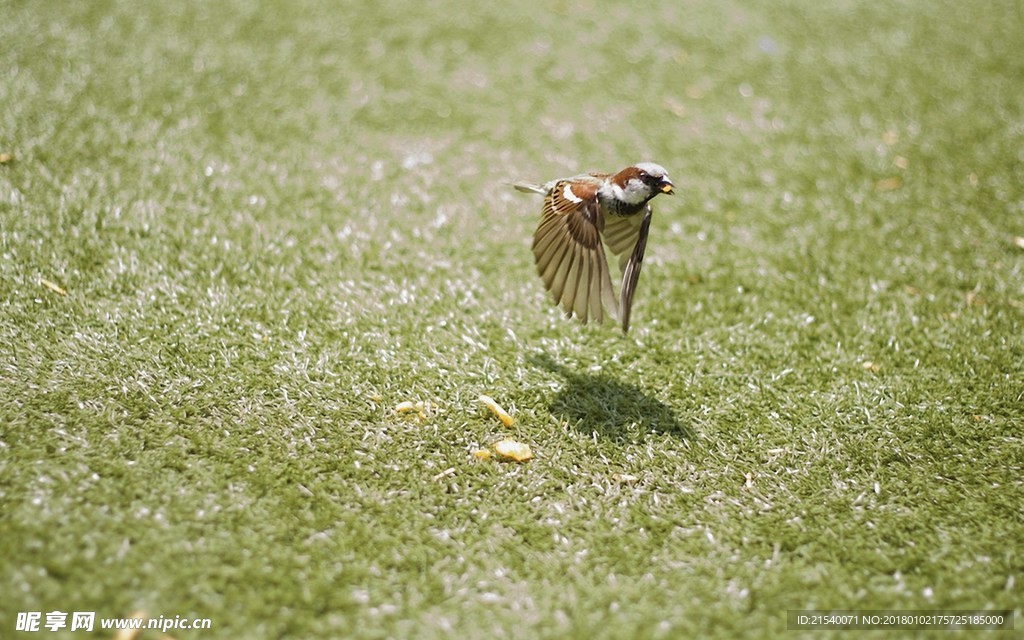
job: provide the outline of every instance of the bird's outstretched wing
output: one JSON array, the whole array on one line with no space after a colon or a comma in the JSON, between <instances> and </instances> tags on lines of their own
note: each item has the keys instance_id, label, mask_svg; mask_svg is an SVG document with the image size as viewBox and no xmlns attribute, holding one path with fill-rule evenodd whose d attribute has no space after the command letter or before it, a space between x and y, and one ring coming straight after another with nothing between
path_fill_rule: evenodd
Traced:
<instances>
[{"instance_id":1,"label":"bird's outstretched wing","mask_svg":"<svg viewBox=\"0 0 1024 640\"><path fill-rule=\"evenodd\" d=\"M640 231L645 215L621 216L608 215L605 220L605 226L602 236L608 248L619 260L620 273L624 273L630 256L640 237Z\"/></svg>"},{"instance_id":2,"label":"bird's outstretched wing","mask_svg":"<svg viewBox=\"0 0 1024 640\"><path fill-rule=\"evenodd\" d=\"M619 256L622 276L620 293L621 317L623 332L628 332L632 305L638 279L640 274L652 216L652 210L649 204L643 214L626 217L610 216L606 219L604 239L613 253Z\"/></svg>"},{"instance_id":3,"label":"bird's outstretched wing","mask_svg":"<svg viewBox=\"0 0 1024 640\"><path fill-rule=\"evenodd\" d=\"M574 315L585 324L591 318L600 323L604 318L604 306L616 314L617 309L606 257L601 237L604 221L597 199L597 191L602 181L595 177L583 176L555 182L546 193L541 221L534 235L533 251L538 272L547 288L568 317Z\"/></svg>"}]
</instances>

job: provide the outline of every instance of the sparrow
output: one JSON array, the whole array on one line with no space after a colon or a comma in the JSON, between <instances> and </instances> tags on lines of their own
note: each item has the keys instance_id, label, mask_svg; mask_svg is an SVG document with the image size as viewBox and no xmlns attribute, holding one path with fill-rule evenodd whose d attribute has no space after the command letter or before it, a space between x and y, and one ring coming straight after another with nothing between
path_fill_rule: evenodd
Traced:
<instances>
[{"instance_id":1,"label":"sparrow","mask_svg":"<svg viewBox=\"0 0 1024 640\"><path fill-rule=\"evenodd\" d=\"M641 162L615 173L591 173L550 181L542 185L522 182L511 185L518 191L544 195L541 220L533 236L532 248L536 266L545 286L568 317L574 316L585 324L590 319L603 323L606 306L616 316L621 305L621 321L623 332L628 333L633 298L640 273L652 216L649 201L659 194L674 194L674 186L663 166L648 162ZM618 305L615 298L604 246L620 259L621 285Z\"/></svg>"}]
</instances>

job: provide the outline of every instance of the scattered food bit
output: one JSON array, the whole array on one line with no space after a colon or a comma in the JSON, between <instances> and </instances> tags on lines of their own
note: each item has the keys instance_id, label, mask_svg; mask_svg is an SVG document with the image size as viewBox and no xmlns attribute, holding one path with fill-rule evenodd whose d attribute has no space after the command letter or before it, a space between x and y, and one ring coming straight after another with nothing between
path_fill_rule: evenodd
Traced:
<instances>
[{"instance_id":1,"label":"scattered food bit","mask_svg":"<svg viewBox=\"0 0 1024 640\"><path fill-rule=\"evenodd\" d=\"M0 152L0 165L4 165L9 164L13 162L14 158L13 154L9 152Z\"/></svg>"},{"instance_id":2,"label":"scattered food bit","mask_svg":"<svg viewBox=\"0 0 1024 640\"><path fill-rule=\"evenodd\" d=\"M894 166L904 170L908 168L909 162L907 158L902 156L896 156L893 161Z\"/></svg>"},{"instance_id":3,"label":"scattered food bit","mask_svg":"<svg viewBox=\"0 0 1024 640\"><path fill-rule=\"evenodd\" d=\"M482 403L502 422L504 426L508 427L514 425L514 418L507 413L503 408L498 405L494 399L486 395L480 395L478 400Z\"/></svg>"},{"instance_id":4,"label":"scattered food bit","mask_svg":"<svg viewBox=\"0 0 1024 640\"><path fill-rule=\"evenodd\" d=\"M899 189L902 185L902 179L896 175L891 177L885 178L878 181L875 186L876 191L881 192L887 192Z\"/></svg>"},{"instance_id":5,"label":"scattered food bit","mask_svg":"<svg viewBox=\"0 0 1024 640\"><path fill-rule=\"evenodd\" d=\"M141 628L137 629L127 629L123 628L116 631L112 640L135 640L141 635ZM148 615L143 611L139 610L130 614L129 618L142 620L144 622L140 626L145 626L145 622L148 618Z\"/></svg>"},{"instance_id":6,"label":"scattered food bit","mask_svg":"<svg viewBox=\"0 0 1024 640\"><path fill-rule=\"evenodd\" d=\"M427 419L428 414L438 410L438 405L434 403L420 401L414 402L406 401L400 403L395 407L394 412L399 415L404 415L414 413L417 421L421 422Z\"/></svg>"},{"instance_id":7,"label":"scattered food bit","mask_svg":"<svg viewBox=\"0 0 1024 640\"><path fill-rule=\"evenodd\" d=\"M889 130L884 133L882 139L885 144L891 146L895 144L899 141L899 133L894 130Z\"/></svg>"},{"instance_id":8,"label":"scattered food bit","mask_svg":"<svg viewBox=\"0 0 1024 640\"><path fill-rule=\"evenodd\" d=\"M415 404L410 401L406 401L398 404L394 409L395 413L401 414L411 412L417 410Z\"/></svg>"},{"instance_id":9,"label":"scattered food bit","mask_svg":"<svg viewBox=\"0 0 1024 640\"><path fill-rule=\"evenodd\" d=\"M40 284L54 292L62 296L66 296L66 290L55 283L49 280L40 278Z\"/></svg>"},{"instance_id":10,"label":"scattered food bit","mask_svg":"<svg viewBox=\"0 0 1024 640\"><path fill-rule=\"evenodd\" d=\"M904 290L908 295L915 296L923 295L923 291L921 289L911 285L905 285Z\"/></svg>"},{"instance_id":11,"label":"scattered food bit","mask_svg":"<svg viewBox=\"0 0 1024 640\"><path fill-rule=\"evenodd\" d=\"M509 439L506 439L495 443L494 448L497 455L504 459L509 459L518 462L523 462L532 459L533 455L529 445Z\"/></svg>"},{"instance_id":12,"label":"scattered food bit","mask_svg":"<svg viewBox=\"0 0 1024 640\"><path fill-rule=\"evenodd\" d=\"M980 296L979 297L978 293L972 290L965 293L965 304L970 307L973 306L985 306L986 300Z\"/></svg>"},{"instance_id":13,"label":"scattered food bit","mask_svg":"<svg viewBox=\"0 0 1024 640\"><path fill-rule=\"evenodd\" d=\"M880 371L881 367L880 365L871 361L865 361L861 363L862 368L876 373Z\"/></svg>"},{"instance_id":14,"label":"scattered food bit","mask_svg":"<svg viewBox=\"0 0 1024 640\"><path fill-rule=\"evenodd\" d=\"M485 461L490 459L492 454L490 450L486 449L480 449L473 452L472 455L477 459Z\"/></svg>"},{"instance_id":15,"label":"scattered food bit","mask_svg":"<svg viewBox=\"0 0 1024 640\"><path fill-rule=\"evenodd\" d=\"M620 474L616 473L618 474L613 474L612 479L617 482L624 484L634 484L640 480L637 476L629 474Z\"/></svg>"},{"instance_id":16,"label":"scattered food bit","mask_svg":"<svg viewBox=\"0 0 1024 640\"><path fill-rule=\"evenodd\" d=\"M432 477L432 481L438 481L443 479L454 475L456 471L454 467L450 467Z\"/></svg>"},{"instance_id":17,"label":"scattered food bit","mask_svg":"<svg viewBox=\"0 0 1024 640\"><path fill-rule=\"evenodd\" d=\"M375 394L369 394L368 399L373 402L379 404L383 402L383 398L379 394L373 393Z\"/></svg>"},{"instance_id":18,"label":"scattered food bit","mask_svg":"<svg viewBox=\"0 0 1024 640\"><path fill-rule=\"evenodd\" d=\"M979 178L977 174L972 172L968 177L969 182L972 187L977 187L979 183Z\"/></svg>"},{"instance_id":19,"label":"scattered food bit","mask_svg":"<svg viewBox=\"0 0 1024 640\"><path fill-rule=\"evenodd\" d=\"M1012 243L1016 248L1024 250L1024 236L1016 236L1012 238Z\"/></svg>"},{"instance_id":20,"label":"scattered food bit","mask_svg":"<svg viewBox=\"0 0 1024 640\"><path fill-rule=\"evenodd\" d=\"M753 480L753 474L750 472L746 472L744 475L745 480L744 487L748 489L753 488L754 485Z\"/></svg>"}]
</instances>

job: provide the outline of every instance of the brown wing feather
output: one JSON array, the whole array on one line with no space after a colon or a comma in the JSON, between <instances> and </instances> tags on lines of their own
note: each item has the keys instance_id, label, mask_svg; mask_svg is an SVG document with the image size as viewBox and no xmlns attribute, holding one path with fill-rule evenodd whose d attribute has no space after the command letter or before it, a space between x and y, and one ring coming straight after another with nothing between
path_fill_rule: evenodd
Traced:
<instances>
[{"instance_id":1,"label":"brown wing feather","mask_svg":"<svg viewBox=\"0 0 1024 640\"><path fill-rule=\"evenodd\" d=\"M599 180L590 176L557 182L548 193L545 199L542 218L534 235L533 248L537 269L547 289L551 291L555 301L567 315L574 315L584 324L590 319L602 323L604 316L602 304L614 310L616 306L605 253L601 238L603 219L596 196Z\"/></svg>"},{"instance_id":2,"label":"brown wing feather","mask_svg":"<svg viewBox=\"0 0 1024 640\"><path fill-rule=\"evenodd\" d=\"M605 220L605 226L603 237L610 251L619 258L620 273L624 272L631 253L639 238L643 215L635 215L631 216L607 216Z\"/></svg>"}]
</instances>

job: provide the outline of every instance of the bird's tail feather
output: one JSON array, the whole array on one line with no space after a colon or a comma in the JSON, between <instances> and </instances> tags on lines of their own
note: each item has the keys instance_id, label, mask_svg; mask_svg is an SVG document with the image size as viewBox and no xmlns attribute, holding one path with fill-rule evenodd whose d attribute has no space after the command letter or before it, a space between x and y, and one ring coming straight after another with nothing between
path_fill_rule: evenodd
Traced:
<instances>
[{"instance_id":1,"label":"bird's tail feather","mask_svg":"<svg viewBox=\"0 0 1024 640\"><path fill-rule=\"evenodd\" d=\"M534 183L522 182L508 183L518 191L528 193L534 193L542 195L546 195L547 192L543 185L539 185Z\"/></svg>"}]
</instances>

